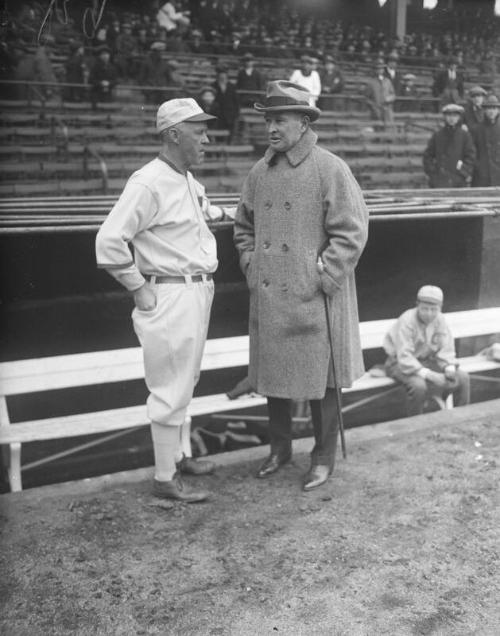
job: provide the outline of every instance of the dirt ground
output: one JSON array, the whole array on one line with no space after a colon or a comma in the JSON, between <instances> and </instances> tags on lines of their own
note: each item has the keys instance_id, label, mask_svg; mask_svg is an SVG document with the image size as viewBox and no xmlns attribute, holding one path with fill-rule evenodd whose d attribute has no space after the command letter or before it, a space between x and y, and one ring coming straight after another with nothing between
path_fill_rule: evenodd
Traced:
<instances>
[{"instance_id":1,"label":"dirt ground","mask_svg":"<svg viewBox=\"0 0 500 636\"><path fill-rule=\"evenodd\" d=\"M214 493L210 503L192 505L161 503L150 495L149 471L112 479L48 487L0 497L2 529L0 632L6 636L60 634L250 636L270 634L348 636L404 635L497 636L500 632L500 494L500 399L459 409L347 431L348 460L339 457L333 477L327 486L306 494L300 490L301 477L307 468L310 440L297 440L293 462L265 482L252 477L266 447L220 455L217 473L200 481Z\"/></svg>"}]
</instances>

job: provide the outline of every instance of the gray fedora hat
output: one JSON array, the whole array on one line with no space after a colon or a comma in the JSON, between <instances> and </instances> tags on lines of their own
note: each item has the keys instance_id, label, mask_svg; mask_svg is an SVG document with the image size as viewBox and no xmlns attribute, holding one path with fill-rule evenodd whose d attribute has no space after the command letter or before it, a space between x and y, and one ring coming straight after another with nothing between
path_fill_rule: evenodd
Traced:
<instances>
[{"instance_id":1,"label":"gray fedora hat","mask_svg":"<svg viewBox=\"0 0 500 636\"><path fill-rule=\"evenodd\" d=\"M263 104L259 103L253 104L256 111L264 113L268 112L289 111L301 112L309 116L311 121L315 121L320 116L321 112L319 108L310 105L309 101L311 94L306 89L299 85L289 81L282 80L268 82L265 100Z\"/></svg>"}]
</instances>

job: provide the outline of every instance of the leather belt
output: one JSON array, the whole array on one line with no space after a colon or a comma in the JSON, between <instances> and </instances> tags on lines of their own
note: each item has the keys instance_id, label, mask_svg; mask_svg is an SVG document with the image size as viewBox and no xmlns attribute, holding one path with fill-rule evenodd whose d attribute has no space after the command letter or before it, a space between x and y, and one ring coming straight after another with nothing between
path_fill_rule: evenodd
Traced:
<instances>
[{"instance_id":1,"label":"leather belt","mask_svg":"<svg viewBox=\"0 0 500 636\"><path fill-rule=\"evenodd\" d=\"M148 281L154 279L154 283L159 284L186 284L190 282L201 282L204 280L209 281L213 279L213 275L210 273L205 274L201 274L181 276L166 276L144 275L144 278Z\"/></svg>"}]
</instances>

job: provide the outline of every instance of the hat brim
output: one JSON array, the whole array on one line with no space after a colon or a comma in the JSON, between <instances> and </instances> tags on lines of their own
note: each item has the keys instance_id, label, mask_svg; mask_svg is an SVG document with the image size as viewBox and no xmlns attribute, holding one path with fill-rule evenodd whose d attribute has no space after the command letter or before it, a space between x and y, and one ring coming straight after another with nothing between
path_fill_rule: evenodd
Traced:
<instances>
[{"instance_id":1,"label":"hat brim","mask_svg":"<svg viewBox=\"0 0 500 636\"><path fill-rule=\"evenodd\" d=\"M216 119L218 118L214 116L207 113L199 113L183 120L181 121L186 122L200 122Z\"/></svg>"},{"instance_id":2,"label":"hat brim","mask_svg":"<svg viewBox=\"0 0 500 636\"><path fill-rule=\"evenodd\" d=\"M271 112L299 112L305 114L309 116L311 121L314 121L318 119L321 113L320 109L315 107L310 106L290 105L284 105L272 106L266 107L265 105L258 103L254 103L254 109L258 112L262 113Z\"/></svg>"}]
</instances>

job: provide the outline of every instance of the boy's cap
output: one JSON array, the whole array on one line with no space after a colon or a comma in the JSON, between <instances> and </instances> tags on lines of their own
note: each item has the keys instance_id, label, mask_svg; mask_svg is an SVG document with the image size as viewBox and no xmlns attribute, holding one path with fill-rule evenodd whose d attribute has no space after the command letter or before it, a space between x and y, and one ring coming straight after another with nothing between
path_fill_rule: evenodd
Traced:
<instances>
[{"instance_id":1,"label":"boy's cap","mask_svg":"<svg viewBox=\"0 0 500 636\"><path fill-rule=\"evenodd\" d=\"M157 112L156 123L157 132L160 132L172 126L185 121L196 122L205 121L215 119L215 117L204 112L198 104L193 98L175 98L167 101L160 105Z\"/></svg>"},{"instance_id":2,"label":"boy's cap","mask_svg":"<svg viewBox=\"0 0 500 636\"><path fill-rule=\"evenodd\" d=\"M461 105L453 103L451 103L446 105L440 110L444 114L450 113L455 114L461 114L464 112L464 108Z\"/></svg>"},{"instance_id":3,"label":"boy's cap","mask_svg":"<svg viewBox=\"0 0 500 636\"><path fill-rule=\"evenodd\" d=\"M443 302L443 291L439 287L431 285L424 285L418 290L417 295L417 300L441 305Z\"/></svg>"}]
</instances>

